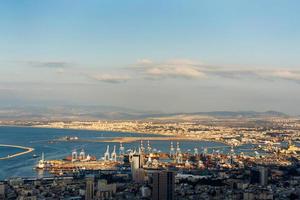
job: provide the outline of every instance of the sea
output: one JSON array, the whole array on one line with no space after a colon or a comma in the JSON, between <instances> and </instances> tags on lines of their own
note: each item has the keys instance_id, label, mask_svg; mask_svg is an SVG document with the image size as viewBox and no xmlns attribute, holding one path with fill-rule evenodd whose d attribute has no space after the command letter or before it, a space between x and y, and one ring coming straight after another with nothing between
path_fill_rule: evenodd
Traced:
<instances>
[{"instance_id":1,"label":"sea","mask_svg":"<svg viewBox=\"0 0 300 200\"><path fill-rule=\"evenodd\" d=\"M5 160L0 160L0 180L18 177L31 178L45 176L50 176L50 174L39 174L34 168L37 163L41 158L41 154L44 153L46 160L62 159L71 154L71 153L75 148L78 152L83 149L86 153L97 157L97 159L101 159L108 145L110 145L110 152L115 144L118 151L120 144L118 143L92 142L68 141L52 142L55 140L67 136L77 137L84 140L97 140L109 137L155 137L159 135L148 134L128 133L119 132L99 131L81 130L59 129L24 127L12 127L0 126L0 144L16 145L34 148L33 152ZM221 143L209 141L180 141L180 147L182 152L193 152L194 148L198 148L200 153L204 151L206 147L209 154L214 151L222 153L227 153L230 151L230 147ZM150 141L150 145L154 151L169 152L170 141ZM0 157L4 157L23 151L20 149L8 147L0 147ZM245 152L243 153L252 154L251 145L246 145L235 148L236 153ZM124 143L125 150L136 149L140 146L140 141L135 142ZM144 141L144 145L147 146L147 141ZM177 144L174 141L174 146Z\"/></svg>"}]
</instances>

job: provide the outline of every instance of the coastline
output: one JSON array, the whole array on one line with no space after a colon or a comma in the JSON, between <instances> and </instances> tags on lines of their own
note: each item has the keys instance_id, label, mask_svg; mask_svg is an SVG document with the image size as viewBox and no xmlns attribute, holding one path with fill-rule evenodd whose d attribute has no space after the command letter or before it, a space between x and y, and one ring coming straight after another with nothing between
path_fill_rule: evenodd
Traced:
<instances>
[{"instance_id":1,"label":"coastline","mask_svg":"<svg viewBox=\"0 0 300 200\"><path fill-rule=\"evenodd\" d=\"M0 125L0 127L11 127L30 128L49 129L66 130L87 131L105 132L118 133L131 133L143 135L147 135L148 136L138 137L129 137L121 138L121 139L125 141L121 141L125 143L129 142L140 141L141 139L146 137L150 140L155 140L159 141L160 140L155 139L155 137L161 138L160 142L161 141L165 140L169 140L171 139L175 141L200 141L215 142L230 146L231 144L227 143L224 141L216 140L212 138L211 139L198 137L192 137L194 138L189 137L185 137L167 134L159 133L154 133L148 132L148 133L136 131L123 131L117 130L119 131L109 130L90 129L78 128L58 127L53 127L47 126L49 127L35 125L35 126L15 125ZM86 142L105 142L109 143L116 142L120 142L120 138L118 136L119 140L114 140L116 139L110 140L97 140L99 141L93 140L84 140ZM132 141L126 141L126 138L131 138ZM135 139L135 138L139 138L140 139ZM81 141L83 141L82 140L78 140Z\"/></svg>"},{"instance_id":2,"label":"coastline","mask_svg":"<svg viewBox=\"0 0 300 200\"><path fill-rule=\"evenodd\" d=\"M62 128L37 126L33 126L31 127L38 128L61 129L64 130L74 130L95 131L101 132L122 133L133 133L135 134L146 135L146 136L138 137L129 137L131 136L123 137L117 137L113 139L109 140L80 140L78 141L91 142L104 142L109 143L120 142L127 143L134 142L142 140L163 141L167 140L180 141L201 141L214 142L221 143L228 146L232 145L223 141L212 139L197 137L193 137L193 138L186 136L179 136L167 134L159 133L154 133L148 132L148 133L136 131L123 131L117 130L119 131L109 130L90 129L78 128L68 128L64 127ZM150 136L147 135L152 135Z\"/></svg>"}]
</instances>

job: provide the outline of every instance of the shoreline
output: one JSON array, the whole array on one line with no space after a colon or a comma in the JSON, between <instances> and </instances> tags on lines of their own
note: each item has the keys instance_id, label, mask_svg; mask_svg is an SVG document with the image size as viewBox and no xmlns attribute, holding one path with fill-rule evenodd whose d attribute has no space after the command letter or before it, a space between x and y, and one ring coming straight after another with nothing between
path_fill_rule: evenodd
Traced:
<instances>
[{"instance_id":1,"label":"shoreline","mask_svg":"<svg viewBox=\"0 0 300 200\"><path fill-rule=\"evenodd\" d=\"M134 142L142 140L161 141L169 140L178 141L199 141L214 142L223 144L228 146L232 145L223 141L211 139L196 137L193 138L189 137L185 137L173 135L158 133L147 133L135 131L123 131L103 130L91 129L87 129L77 128L79 129L73 128L64 128L46 127L32 126L35 128L45 128L52 129L71 130L75 130L94 131L101 132L122 133L131 133L141 135L145 135L141 137L137 136L137 137L126 136L128 137L117 137L110 140L80 140L80 139L77 141L86 142L100 142L111 143L120 142L127 143ZM151 135L153 136L148 136Z\"/></svg>"},{"instance_id":2,"label":"shoreline","mask_svg":"<svg viewBox=\"0 0 300 200\"><path fill-rule=\"evenodd\" d=\"M55 140L53 141L64 142L80 142L99 143L123 143L129 143L141 141L180 141L199 142L201 141L206 142L212 142L219 143L224 145L224 147L230 147L230 145L224 142L215 140L211 140L199 138L192 138L172 137L113 137L110 139L97 139L93 140L89 139L82 139L67 141L69 140Z\"/></svg>"},{"instance_id":3,"label":"shoreline","mask_svg":"<svg viewBox=\"0 0 300 200\"><path fill-rule=\"evenodd\" d=\"M143 138L150 138L145 140L152 140L161 141L173 139L171 140L175 141L203 141L220 143L228 146L232 145L223 141L212 139L203 138L197 137L189 137L187 136L185 137L173 135L160 133L148 133L136 131L121 131L107 130L89 129L79 128L75 128L59 127L61 128L55 127L49 127L34 125L35 126L14 125L0 125L0 127L14 127L27 128L48 129L66 130L85 131L93 131L100 132L121 133L131 133L141 135L145 135L142 137L133 137L129 136L124 138L122 137L117 137L116 139L110 140L79 140L77 141L86 142L105 142L107 143L120 142L120 138L126 143L134 142L139 141ZM129 141L126 141L126 138L130 138ZM157 139L155 138L161 138L161 140ZM64 141L67 142L69 141Z\"/></svg>"},{"instance_id":4,"label":"shoreline","mask_svg":"<svg viewBox=\"0 0 300 200\"><path fill-rule=\"evenodd\" d=\"M74 128L65 128L50 127L38 126L34 126L16 125L0 125L0 127L8 127L25 128L49 129L66 130L86 131L104 132L119 133L126 133L141 134L149 135L164 136L171 137L171 135L167 135L158 133L147 133L135 131L120 131L106 130L92 129ZM175 135L174 137L176 137Z\"/></svg>"}]
</instances>

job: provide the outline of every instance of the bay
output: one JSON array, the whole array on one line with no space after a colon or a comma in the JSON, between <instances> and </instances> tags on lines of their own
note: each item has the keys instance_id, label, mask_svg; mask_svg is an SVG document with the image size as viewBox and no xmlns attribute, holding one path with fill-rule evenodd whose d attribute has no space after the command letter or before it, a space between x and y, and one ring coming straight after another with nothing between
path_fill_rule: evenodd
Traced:
<instances>
[{"instance_id":1,"label":"bay","mask_svg":"<svg viewBox=\"0 0 300 200\"><path fill-rule=\"evenodd\" d=\"M111 151L114 145L116 145L118 151L119 143L89 142L72 141L65 142L64 141L51 143L50 141L66 136L76 136L82 139L90 140L97 139L104 137L143 137L156 136L152 134L126 133L102 131L76 130L66 129L33 128L31 127L4 127L0 127L0 144L7 144L24 146L36 149L31 153L6 160L0 160L0 180L2 179L21 176L22 177L35 177L39 174L33 169L40 158L34 158L32 154L41 155L43 151L46 159L62 159L71 154L72 150L76 149L78 151L84 149L87 154L93 155L100 159L103 155L109 143ZM199 152L202 152L204 148L208 148L208 152L212 152L214 148L223 147L218 151L226 153L231 149L223 146L225 145L217 142L205 141L180 141L180 147L183 152L191 151L192 152L195 147L199 149ZM170 141L150 141L152 148L158 151L169 152ZM21 151L18 149L12 148L0 147L0 157L13 154ZM126 150L131 149L138 148L140 142L132 142L123 144ZM237 147L236 151L239 152L239 148L242 149L249 148L249 144L248 146ZM147 143L145 140L144 144L146 147ZM176 142L174 142L175 147Z\"/></svg>"}]
</instances>

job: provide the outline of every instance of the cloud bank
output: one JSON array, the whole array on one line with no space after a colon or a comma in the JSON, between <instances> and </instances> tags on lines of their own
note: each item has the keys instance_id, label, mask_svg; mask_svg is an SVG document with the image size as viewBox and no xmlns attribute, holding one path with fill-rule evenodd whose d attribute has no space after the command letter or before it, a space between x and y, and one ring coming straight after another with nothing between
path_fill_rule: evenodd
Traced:
<instances>
[{"instance_id":1,"label":"cloud bank","mask_svg":"<svg viewBox=\"0 0 300 200\"><path fill-rule=\"evenodd\" d=\"M291 81L300 84L300 70L284 68L272 68L265 69L262 67L255 67L249 68L212 65L204 64L198 61L186 59L176 59L158 62L150 59L140 59L130 67L125 69L115 70L112 72L103 72L99 71L96 73L89 73L88 77L97 81L109 83L123 83L132 80L163 80L168 79L199 80L206 80L218 78L233 80L253 80L276 81ZM29 61L28 64L35 67L56 69L57 73L64 73L66 69L72 66L72 64L68 62L58 61L50 61L46 62L38 61ZM87 74L82 67L80 74Z\"/></svg>"},{"instance_id":2,"label":"cloud bank","mask_svg":"<svg viewBox=\"0 0 300 200\"><path fill-rule=\"evenodd\" d=\"M142 59L143 62L137 62L137 67L131 68L144 78L151 79L181 78L188 79L206 79L218 77L219 78L240 80L251 79L270 80L274 81L279 80L284 80L293 81L300 84L300 70L284 69L285 68L277 69L266 69L254 67L252 68L234 68L222 66L209 65L194 61L185 59L179 60L174 60L163 62L154 62L148 59Z\"/></svg>"}]
</instances>

